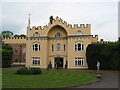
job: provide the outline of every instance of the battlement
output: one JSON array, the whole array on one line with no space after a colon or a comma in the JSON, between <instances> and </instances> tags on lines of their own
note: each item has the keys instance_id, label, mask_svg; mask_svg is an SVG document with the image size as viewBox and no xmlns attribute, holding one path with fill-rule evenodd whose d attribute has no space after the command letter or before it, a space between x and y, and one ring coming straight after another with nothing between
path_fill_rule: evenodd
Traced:
<instances>
[{"instance_id":1,"label":"battlement","mask_svg":"<svg viewBox=\"0 0 120 90\"><path fill-rule=\"evenodd\" d=\"M49 26L57 22L61 24L62 25L67 26L67 27L72 29L77 28L90 28L91 26L91 24L79 24L81 25L76 24L72 25L68 23L67 22L62 20L62 19L57 16L56 18L52 20L52 24L51 23L47 23L49 24L45 26L41 26L35 27L37 26L32 26L32 29L30 30L43 30L49 27ZM73 27L72 28L72 26L73 26Z\"/></svg>"},{"instance_id":2,"label":"battlement","mask_svg":"<svg viewBox=\"0 0 120 90\"><path fill-rule=\"evenodd\" d=\"M26 37L5 37L5 39L4 37L2 41L5 43L26 43Z\"/></svg>"},{"instance_id":3,"label":"battlement","mask_svg":"<svg viewBox=\"0 0 120 90\"><path fill-rule=\"evenodd\" d=\"M26 37L5 37L2 39L26 39Z\"/></svg>"}]
</instances>

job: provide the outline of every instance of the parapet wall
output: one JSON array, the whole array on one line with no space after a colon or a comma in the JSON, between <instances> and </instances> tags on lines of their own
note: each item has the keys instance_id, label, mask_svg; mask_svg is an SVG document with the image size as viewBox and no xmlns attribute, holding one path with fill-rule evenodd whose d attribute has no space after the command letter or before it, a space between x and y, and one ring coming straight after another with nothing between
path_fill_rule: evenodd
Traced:
<instances>
[{"instance_id":1,"label":"parapet wall","mask_svg":"<svg viewBox=\"0 0 120 90\"><path fill-rule=\"evenodd\" d=\"M70 24L65 21L62 20L62 19L57 16L56 19L52 20L52 24L54 24L56 22L58 22L72 29L77 28L90 28L91 24L73 24L75 25ZM51 25L49 22L48 25L44 26L40 26L36 27L37 26L31 26L33 27L29 29L33 30L43 30L47 28L48 28L49 25Z\"/></svg>"},{"instance_id":2,"label":"parapet wall","mask_svg":"<svg viewBox=\"0 0 120 90\"><path fill-rule=\"evenodd\" d=\"M6 37L1 40L5 43L26 43L26 37Z\"/></svg>"}]
</instances>

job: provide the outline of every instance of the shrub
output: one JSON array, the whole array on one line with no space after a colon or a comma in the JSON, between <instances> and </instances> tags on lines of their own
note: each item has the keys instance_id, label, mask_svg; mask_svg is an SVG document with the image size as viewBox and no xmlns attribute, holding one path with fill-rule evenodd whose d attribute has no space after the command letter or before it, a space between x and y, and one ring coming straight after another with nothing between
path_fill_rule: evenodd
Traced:
<instances>
[{"instance_id":1,"label":"shrub","mask_svg":"<svg viewBox=\"0 0 120 90\"><path fill-rule=\"evenodd\" d=\"M41 69L39 68L29 68L29 69L26 67L22 68L19 69L19 71L18 69L16 73L19 74L34 75L35 74L41 74Z\"/></svg>"},{"instance_id":2,"label":"shrub","mask_svg":"<svg viewBox=\"0 0 120 90\"><path fill-rule=\"evenodd\" d=\"M120 54L119 56L120 50L120 42L116 42L114 43L100 44L92 44L88 45L87 49L86 50L86 56L89 69L98 69L96 68L97 62L98 60L100 63L100 69L103 70L120 70Z\"/></svg>"}]
</instances>

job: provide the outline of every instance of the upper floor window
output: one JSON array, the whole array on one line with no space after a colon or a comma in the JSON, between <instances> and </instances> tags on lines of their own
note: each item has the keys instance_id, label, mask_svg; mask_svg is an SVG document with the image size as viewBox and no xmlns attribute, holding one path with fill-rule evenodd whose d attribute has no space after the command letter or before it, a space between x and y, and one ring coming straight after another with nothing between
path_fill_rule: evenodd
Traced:
<instances>
[{"instance_id":1,"label":"upper floor window","mask_svg":"<svg viewBox=\"0 0 120 90\"><path fill-rule=\"evenodd\" d=\"M18 52L18 48L15 48L14 51L14 53L17 53Z\"/></svg>"},{"instance_id":2,"label":"upper floor window","mask_svg":"<svg viewBox=\"0 0 120 90\"><path fill-rule=\"evenodd\" d=\"M66 45L64 43L64 51L66 51Z\"/></svg>"},{"instance_id":3,"label":"upper floor window","mask_svg":"<svg viewBox=\"0 0 120 90\"><path fill-rule=\"evenodd\" d=\"M59 33L58 33L54 36L57 37L61 37L63 36Z\"/></svg>"},{"instance_id":4,"label":"upper floor window","mask_svg":"<svg viewBox=\"0 0 120 90\"><path fill-rule=\"evenodd\" d=\"M26 48L23 48L22 51L22 53L25 53L26 52Z\"/></svg>"},{"instance_id":5,"label":"upper floor window","mask_svg":"<svg viewBox=\"0 0 120 90\"><path fill-rule=\"evenodd\" d=\"M54 45L52 43L52 51L54 51Z\"/></svg>"},{"instance_id":6,"label":"upper floor window","mask_svg":"<svg viewBox=\"0 0 120 90\"><path fill-rule=\"evenodd\" d=\"M75 65L78 66L84 66L84 59L82 58L75 58Z\"/></svg>"},{"instance_id":7,"label":"upper floor window","mask_svg":"<svg viewBox=\"0 0 120 90\"><path fill-rule=\"evenodd\" d=\"M41 35L37 32L32 36L37 37L39 37Z\"/></svg>"},{"instance_id":8,"label":"upper floor window","mask_svg":"<svg viewBox=\"0 0 120 90\"><path fill-rule=\"evenodd\" d=\"M36 43L37 44L33 44L33 51L40 51L40 45Z\"/></svg>"},{"instance_id":9,"label":"upper floor window","mask_svg":"<svg viewBox=\"0 0 120 90\"><path fill-rule=\"evenodd\" d=\"M75 51L83 51L84 47L84 44L80 43L76 43L75 46Z\"/></svg>"},{"instance_id":10,"label":"upper floor window","mask_svg":"<svg viewBox=\"0 0 120 90\"><path fill-rule=\"evenodd\" d=\"M58 42L57 47L57 51L60 51L60 44Z\"/></svg>"},{"instance_id":11,"label":"upper floor window","mask_svg":"<svg viewBox=\"0 0 120 90\"><path fill-rule=\"evenodd\" d=\"M77 31L76 35L83 35L81 31L79 31L81 30Z\"/></svg>"}]
</instances>

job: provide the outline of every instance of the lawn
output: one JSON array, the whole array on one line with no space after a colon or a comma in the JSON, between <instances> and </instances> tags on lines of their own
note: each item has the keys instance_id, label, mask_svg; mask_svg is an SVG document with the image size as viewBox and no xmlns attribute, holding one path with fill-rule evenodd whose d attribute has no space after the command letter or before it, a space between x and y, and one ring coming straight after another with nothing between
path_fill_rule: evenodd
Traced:
<instances>
[{"instance_id":1,"label":"lawn","mask_svg":"<svg viewBox=\"0 0 120 90\"><path fill-rule=\"evenodd\" d=\"M15 74L16 72L16 70L3 70L2 75L3 73L2 80L2 84L3 88L59 88L73 86L78 85L85 84L97 81L99 79L97 79L95 74L91 73L83 72L70 71L54 70L49 71L45 70L42 70L42 74L38 75L19 75Z\"/></svg>"}]
</instances>

